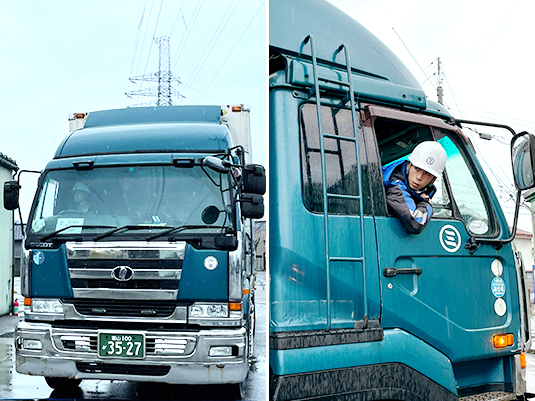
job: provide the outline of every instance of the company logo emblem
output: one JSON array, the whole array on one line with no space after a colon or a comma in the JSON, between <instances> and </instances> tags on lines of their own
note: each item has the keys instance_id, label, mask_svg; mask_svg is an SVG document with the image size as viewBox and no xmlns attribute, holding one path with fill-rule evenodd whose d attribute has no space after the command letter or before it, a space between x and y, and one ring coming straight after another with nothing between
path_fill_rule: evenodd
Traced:
<instances>
[{"instance_id":1,"label":"company logo emblem","mask_svg":"<svg viewBox=\"0 0 535 401\"><path fill-rule=\"evenodd\" d=\"M214 270L218 265L218 260L213 256L209 256L205 258L204 263L204 267L208 270Z\"/></svg>"},{"instance_id":2,"label":"company logo emblem","mask_svg":"<svg viewBox=\"0 0 535 401\"><path fill-rule=\"evenodd\" d=\"M429 157L426 159L426 163L429 165L433 165L435 163L435 159L433 157Z\"/></svg>"},{"instance_id":3,"label":"company logo emblem","mask_svg":"<svg viewBox=\"0 0 535 401\"><path fill-rule=\"evenodd\" d=\"M112 276L115 280L123 282L131 280L134 276L134 272L133 269L128 266L118 266L113 269L111 274Z\"/></svg>"},{"instance_id":4,"label":"company logo emblem","mask_svg":"<svg viewBox=\"0 0 535 401\"><path fill-rule=\"evenodd\" d=\"M453 253L458 251L461 245L461 236L458 230L454 226L450 225L446 225L442 227L442 228L439 234L439 239L442 246L447 252Z\"/></svg>"},{"instance_id":5,"label":"company logo emblem","mask_svg":"<svg viewBox=\"0 0 535 401\"><path fill-rule=\"evenodd\" d=\"M41 265L43 262L44 264L45 257L43 252L41 251L34 251L32 256L33 262L36 265Z\"/></svg>"}]
</instances>

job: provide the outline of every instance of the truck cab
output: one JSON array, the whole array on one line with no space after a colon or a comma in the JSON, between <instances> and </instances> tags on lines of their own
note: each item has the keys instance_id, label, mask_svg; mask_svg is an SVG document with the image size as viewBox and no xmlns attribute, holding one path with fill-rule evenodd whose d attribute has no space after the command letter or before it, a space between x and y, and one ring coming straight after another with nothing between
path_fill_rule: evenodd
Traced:
<instances>
[{"instance_id":1,"label":"truck cab","mask_svg":"<svg viewBox=\"0 0 535 401\"><path fill-rule=\"evenodd\" d=\"M251 241L251 219L263 216L264 167L245 162L250 159L249 109L245 105L223 106L186 106L120 109L78 114L71 119L80 126L65 138L41 174L28 222L21 273L22 292L25 297L25 318L17 327L15 336L17 372L44 376L52 387L76 386L82 379L112 379L190 384L227 384L239 394L241 384L247 376L252 351L254 320L254 300ZM6 198L16 198L16 182L11 182L5 191Z\"/></svg>"},{"instance_id":2,"label":"truck cab","mask_svg":"<svg viewBox=\"0 0 535 401\"><path fill-rule=\"evenodd\" d=\"M270 213L269 220L270 284L270 393L273 400L323 399L426 400L487 399L515 399L525 393L525 361L521 354L530 344L529 313L523 271L511 242L513 238L497 199L462 128L472 122L455 120L442 106L427 99L418 82L393 53L361 25L325 1L271 1L270 6L270 77L269 81L270 145ZM411 234L387 205L382 168L406 158L420 142L437 141L447 153L446 171L435 183L437 190L432 200L433 216L422 234ZM514 134L511 149L528 148L534 136ZM532 157L522 157L526 181L532 183Z\"/></svg>"}]
</instances>

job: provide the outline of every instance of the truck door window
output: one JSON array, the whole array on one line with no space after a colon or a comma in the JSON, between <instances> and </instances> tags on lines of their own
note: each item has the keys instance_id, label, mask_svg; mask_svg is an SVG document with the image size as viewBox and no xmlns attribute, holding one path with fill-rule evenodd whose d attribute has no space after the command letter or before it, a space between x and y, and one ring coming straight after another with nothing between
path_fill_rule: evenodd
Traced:
<instances>
[{"instance_id":1,"label":"truck door window","mask_svg":"<svg viewBox=\"0 0 535 401\"><path fill-rule=\"evenodd\" d=\"M493 226L489 207L485 201L485 197L482 193L482 188L479 182L476 178L477 174L466 155L460 149L451 138L454 134L445 130L435 128L433 129L438 141L445 149L448 157L446 167L447 177L456 206L465 225L469 233L473 235L490 235L493 231Z\"/></svg>"},{"instance_id":2,"label":"truck door window","mask_svg":"<svg viewBox=\"0 0 535 401\"><path fill-rule=\"evenodd\" d=\"M300 120L303 197L306 208L310 211L316 213L323 213L323 194L320 145L320 136L318 130L316 104L306 104L301 107ZM326 138L324 142L327 186L327 193L358 196L358 179L355 144L351 141ZM353 124L350 110L325 106L321 107L323 131L326 134L353 138ZM359 211L359 201L354 199L337 199L329 198L328 213L333 214L356 215ZM365 192L368 187L363 185ZM366 193L363 198L367 199Z\"/></svg>"},{"instance_id":3,"label":"truck door window","mask_svg":"<svg viewBox=\"0 0 535 401\"><path fill-rule=\"evenodd\" d=\"M381 164L384 166L399 160L406 160L414 148L421 142L434 140L431 128L422 124L379 118L375 121L374 128L378 143L381 160ZM453 212L444 177L443 175L434 182L437 190L432 200L433 212L433 217L452 217Z\"/></svg>"}]
</instances>

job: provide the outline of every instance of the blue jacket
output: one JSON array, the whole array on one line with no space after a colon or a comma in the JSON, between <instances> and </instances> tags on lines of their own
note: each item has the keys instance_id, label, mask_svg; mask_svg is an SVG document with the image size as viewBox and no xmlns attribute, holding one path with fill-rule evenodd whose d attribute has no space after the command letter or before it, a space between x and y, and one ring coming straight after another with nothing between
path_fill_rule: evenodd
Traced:
<instances>
[{"instance_id":1,"label":"blue jacket","mask_svg":"<svg viewBox=\"0 0 535 401\"><path fill-rule=\"evenodd\" d=\"M433 211L428 199L421 197L424 193L431 198L437 189L432 185L422 191L415 191L410 188L407 181L406 168L409 163L407 160L401 160L382 168L383 176L383 181L385 186L387 202L388 206L397 214L403 224L410 233L419 234L426 226L432 215Z\"/></svg>"}]
</instances>

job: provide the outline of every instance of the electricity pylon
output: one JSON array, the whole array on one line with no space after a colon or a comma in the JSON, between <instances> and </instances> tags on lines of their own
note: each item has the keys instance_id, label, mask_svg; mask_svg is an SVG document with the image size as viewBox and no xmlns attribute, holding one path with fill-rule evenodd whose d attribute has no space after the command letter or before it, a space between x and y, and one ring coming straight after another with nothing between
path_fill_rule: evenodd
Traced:
<instances>
[{"instance_id":1,"label":"electricity pylon","mask_svg":"<svg viewBox=\"0 0 535 401\"><path fill-rule=\"evenodd\" d=\"M180 79L172 74L170 66L170 37L159 37L153 39L159 45L159 68L158 72L150 73L144 75L128 78L133 83L144 82L157 82L158 86L127 92L126 95L131 98L135 96L148 96L157 97L156 101L140 104L136 104L133 106L168 106L172 105L172 96L174 95L180 98L181 96L178 90L172 87L172 82L180 83Z\"/></svg>"}]
</instances>

